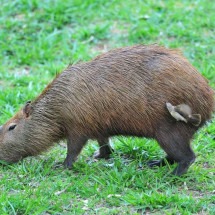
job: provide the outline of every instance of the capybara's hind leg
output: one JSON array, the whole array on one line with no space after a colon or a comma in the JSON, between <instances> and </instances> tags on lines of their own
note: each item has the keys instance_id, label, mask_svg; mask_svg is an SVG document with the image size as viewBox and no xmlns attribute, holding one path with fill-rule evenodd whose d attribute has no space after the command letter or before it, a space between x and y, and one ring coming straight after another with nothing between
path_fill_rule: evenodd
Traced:
<instances>
[{"instance_id":1,"label":"capybara's hind leg","mask_svg":"<svg viewBox=\"0 0 215 215\"><path fill-rule=\"evenodd\" d=\"M178 166L174 169L173 174L179 176L187 172L187 171L190 166L195 160L195 154L193 153L194 154L190 155L189 159L178 162Z\"/></svg>"},{"instance_id":2,"label":"capybara's hind leg","mask_svg":"<svg viewBox=\"0 0 215 215\"><path fill-rule=\"evenodd\" d=\"M75 162L83 147L86 143L87 142L87 138L83 137L73 138L75 137L69 137L67 141L67 154L66 158L63 163L64 167L70 169L71 169L74 162Z\"/></svg>"},{"instance_id":3,"label":"capybara's hind leg","mask_svg":"<svg viewBox=\"0 0 215 215\"><path fill-rule=\"evenodd\" d=\"M174 126L170 126L169 129L166 126L164 129L160 129L157 133L157 139L160 145L164 150L167 154L167 160L170 164L175 162L179 164L178 165L172 173L179 176L187 172L189 166L193 163L195 159L195 155L193 151L190 146L190 141L195 131L192 129L185 126L176 125ZM165 162L162 160L158 162L158 164L162 164Z\"/></svg>"},{"instance_id":4,"label":"capybara's hind leg","mask_svg":"<svg viewBox=\"0 0 215 215\"><path fill-rule=\"evenodd\" d=\"M94 157L94 158L98 159L105 158L103 159L107 159L111 156L110 155L113 151L113 150L110 145L109 143L109 139L107 138L101 137L97 139L98 142L100 147L98 151L95 152Z\"/></svg>"}]
</instances>

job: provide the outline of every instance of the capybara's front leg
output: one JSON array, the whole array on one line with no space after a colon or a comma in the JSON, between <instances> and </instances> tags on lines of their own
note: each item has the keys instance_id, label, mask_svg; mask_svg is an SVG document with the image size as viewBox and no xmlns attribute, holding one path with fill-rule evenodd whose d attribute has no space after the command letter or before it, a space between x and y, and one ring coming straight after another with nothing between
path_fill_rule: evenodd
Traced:
<instances>
[{"instance_id":1,"label":"capybara's front leg","mask_svg":"<svg viewBox=\"0 0 215 215\"><path fill-rule=\"evenodd\" d=\"M98 159L105 158L103 159L107 159L111 156L110 155L113 151L113 150L110 145L109 143L109 139L104 137L101 137L97 139L98 142L100 147L98 151L95 152L94 157L94 158Z\"/></svg>"},{"instance_id":2,"label":"capybara's front leg","mask_svg":"<svg viewBox=\"0 0 215 215\"><path fill-rule=\"evenodd\" d=\"M69 137L67 141L67 154L66 158L63 163L64 167L70 169L71 169L73 164L76 160L82 149L86 143L87 142L87 138L83 137L76 137L69 136Z\"/></svg>"}]
</instances>

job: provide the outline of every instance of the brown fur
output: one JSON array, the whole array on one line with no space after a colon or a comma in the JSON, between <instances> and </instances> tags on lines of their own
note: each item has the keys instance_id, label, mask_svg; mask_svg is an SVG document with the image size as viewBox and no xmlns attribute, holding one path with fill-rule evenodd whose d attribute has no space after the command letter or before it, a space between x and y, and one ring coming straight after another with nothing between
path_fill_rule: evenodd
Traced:
<instances>
[{"instance_id":1,"label":"brown fur","mask_svg":"<svg viewBox=\"0 0 215 215\"><path fill-rule=\"evenodd\" d=\"M108 143L108 138L115 135L129 135L154 138L167 153L167 159L170 163L175 162L179 164L174 173L178 175L183 174L194 160L195 156L190 147L190 141L197 129L210 119L214 106L213 90L208 86L207 82L189 62L177 51L154 45L148 46L139 45L112 50L97 57L91 61L70 66L53 80L44 91L32 102L30 115L26 113L24 108L4 125L0 130L0 159L10 162L15 162L29 155L36 155L46 150L55 143L62 139L68 139L68 152L64 165L70 168L88 139L97 139L101 147L97 157L107 157L112 152ZM202 121L198 127L180 122L175 121L168 112L165 106L166 101L176 104L186 103L191 108L193 113L201 113ZM151 166L164 164L163 160L150 162ZM16 123L16 127L8 132L11 123Z\"/></svg>"}]
</instances>

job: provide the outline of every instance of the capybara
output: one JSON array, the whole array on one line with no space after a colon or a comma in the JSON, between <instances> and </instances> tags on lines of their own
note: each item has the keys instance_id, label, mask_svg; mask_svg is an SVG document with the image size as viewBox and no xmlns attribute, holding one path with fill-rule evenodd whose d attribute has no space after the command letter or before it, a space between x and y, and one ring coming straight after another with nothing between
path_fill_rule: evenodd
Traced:
<instances>
[{"instance_id":1,"label":"capybara","mask_svg":"<svg viewBox=\"0 0 215 215\"><path fill-rule=\"evenodd\" d=\"M90 139L96 139L101 147L95 158L108 158L112 150L108 142L108 137L119 135L153 138L157 140L159 144L167 154L165 159L149 162L149 166L158 166L163 165L167 162L172 163L179 163L172 174L179 175L184 174L195 159L195 155L190 146L190 142L194 134L211 116L214 109L214 93L207 82L179 51L169 49L156 45L138 45L130 47L119 48L100 55L91 61L69 66L51 82L41 94L32 102L27 102L23 108L0 128L0 159L10 163L16 162L25 157L37 155L46 150L55 143L63 139L67 139L67 155L64 163L65 167L70 168L86 143ZM201 114L201 123L197 126L177 120L170 114L166 106L166 102L176 105L185 104L191 108L193 114Z\"/></svg>"}]
</instances>

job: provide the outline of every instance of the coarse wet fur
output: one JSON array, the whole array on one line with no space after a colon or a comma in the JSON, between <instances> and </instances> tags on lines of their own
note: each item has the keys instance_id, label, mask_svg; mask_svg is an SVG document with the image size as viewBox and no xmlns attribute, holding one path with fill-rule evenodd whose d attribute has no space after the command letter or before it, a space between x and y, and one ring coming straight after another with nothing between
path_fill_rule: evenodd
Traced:
<instances>
[{"instance_id":1,"label":"coarse wet fur","mask_svg":"<svg viewBox=\"0 0 215 215\"><path fill-rule=\"evenodd\" d=\"M190 142L195 132L210 119L214 108L213 90L209 86L207 82L191 64L182 56L180 52L155 45L136 45L136 46L121 48L110 51L97 57L91 61L70 66L57 76L33 102L27 102L22 110L0 128L0 159L11 163L16 162L27 156L37 155L51 147L55 143L63 139L67 139L67 156L64 162L65 167L71 168L73 163L89 139L97 139L101 149L96 154L96 158L108 158L111 153L111 148L108 142L109 137L119 135L155 138L167 154L166 160L170 163L178 162L178 164L173 173L178 176L184 174L195 159L195 155L190 146ZM201 122L199 126L177 121L170 115L166 107L166 101L174 105L187 104L192 109L192 113L201 114ZM150 166L159 166L165 164L164 159L149 162Z\"/></svg>"}]
</instances>

